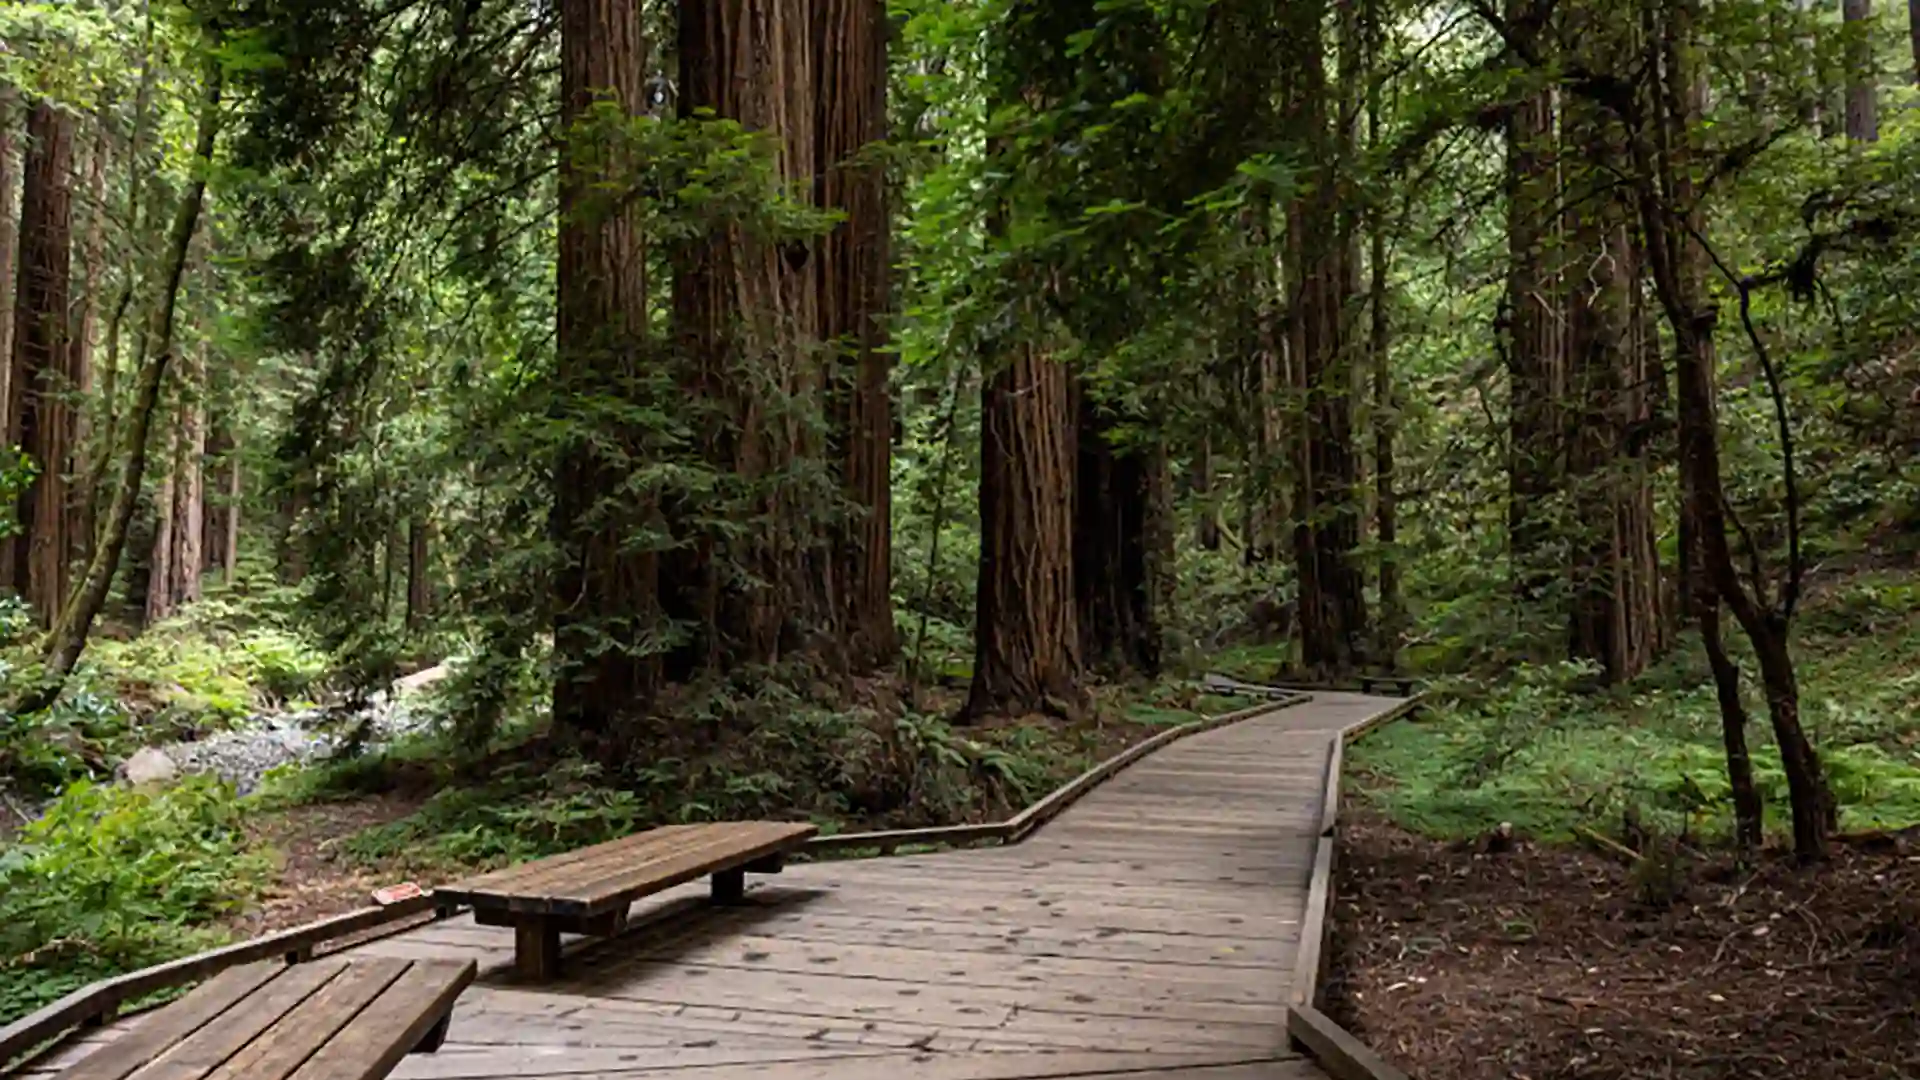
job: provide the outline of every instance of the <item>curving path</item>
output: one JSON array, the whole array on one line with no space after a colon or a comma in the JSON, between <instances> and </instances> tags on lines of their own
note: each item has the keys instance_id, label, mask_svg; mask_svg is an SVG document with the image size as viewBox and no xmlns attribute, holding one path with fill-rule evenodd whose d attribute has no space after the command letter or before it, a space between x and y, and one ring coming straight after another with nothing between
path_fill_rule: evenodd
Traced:
<instances>
[{"instance_id":1,"label":"curving path","mask_svg":"<svg viewBox=\"0 0 1920 1080\"><path fill-rule=\"evenodd\" d=\"M512 932L452 919L359 947L365 953L413 957L469 956L481 961L482 979L460 999L446 1046L438 1054L410 1056L394 1075L401 1080L486 1080L535 1076L569 1080L828 1080L995 1080L1120 1074L1193 1080L1297 1080L1325 1075L1286 1046L1285 1011L1314 857L1324 773L1335 732L1400 705L1397 699L1320 692L1309 702L1176 742L1095 789L1023 845L917 856L800 865L759 881L742 907L706 907L703 882L635 907L635 929L613 942L577 942L563 980L535 987L512 977ZM117 1024L39 1067L62 1066L125 1027Z\"/></svg>"}]
</instances>

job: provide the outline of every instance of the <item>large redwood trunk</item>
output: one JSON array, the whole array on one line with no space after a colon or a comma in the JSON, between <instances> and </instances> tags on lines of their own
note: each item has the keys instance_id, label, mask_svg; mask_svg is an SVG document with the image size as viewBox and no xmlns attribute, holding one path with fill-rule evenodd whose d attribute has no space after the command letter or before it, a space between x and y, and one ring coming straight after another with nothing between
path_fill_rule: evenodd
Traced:
<instances>
[{"instance_id":1,"label":"large redwood trunk","mask_svg":"<svg viewBox=\"0 0 1920 1080\"><path fill-rule=\"evenodd\" d=\"M819 243L819 333L830 349L828 368L832 456L852 517L833 534L835 608L847 661L858 670L890 662L897 649L891 592L890 459L892 423L884 318L890 308L890 224L885 169L872 156L872 145L886 138L887 26L884 0L815 0L819 205L844 211L848 218Z\"/></svg>"},{"instance_id":2,"label":"large redwood trunk","mask_svg":"<svg viewBox=\"0 0 1920 1080\"><path fill-rule=\"evenodd\" d=\"M1342 208L1348 140L1330 117L1321 26L1324 4L1316 2L1291 8L1288 104L1292 129L1311 150L1314 182L1310 191L1294 198L1287 208L1289 295L1294 300L1289 338L1303 420L1296 444L1294 551L1299 582L1298 618L1303 666L1314 677L1332 679L1355 670L1361 662L1366 633L1363 582L1355 561L1361 516L1355 488L1359 476L1352 418L1354 359L1348 352L1346 308L1353 295L1355 275L1350 217Z\"/></svg>"},{"instance_id":3,"label":"large redwood trunk","mask_svg":"<svg viewBox=\"0 0 1920 1080\"><path fill-rule=\"evenodd\" d=\"M1077 391L1077 467L1072 562L1083 663L1118 678L1133 674L1157 676L1161 668L1160 584L1166 571L1157 541L1163 525L1156 495L1164 480L1164 457L1149 447L1113 445L1111 421L1084 388Z\"/></svg>"},{"instance_id":4,"label":"large redwood trunk","mask_svg":"<svg viewBox=\"0 0 1920 1080\"><path fill-rule=\"evenodd\" d=\"M1545 87L1534 90L1511 109L1507 124L1508 279L1503 314L1506 330L1504 343L1509 380L1509 539L1514 580L1522 604L1542 603L1558 574L1550 502L1560 486L1564 452L1559 407L1565 388L1557 264L1559 260L1554 94ZM1518 26L1537 25L1543 0L1507 0L1508 20ZM1537 35L1530 43L1537 52L1545 35Z\"/></svg>"},{"instance_id":5,"label":"large redwood trunk","mask_svg":"<svg viewBox=\"0 0 1920 1080\"><path fill-rule=\"evenodd\" d=\"M17 511L19 534L0 545L9 552L5 577L44 622L55 620L66 589L66 530L69 411L64 399L67 389L71 249L73 116L43 100L33 105L27 125L29 145L25 163L10 380L7 402L8 442L19 445L33 460L39 474L21 496Z\"/></svg>"},{"instance_id":6,"label":"large redwood trunk","mask_svg":"<svg viewBox=\"0 0 1920 1080\"><path fill-rule=\"evenodd\" d=\"M1650 352L1640 340L1644 330L1632 295L1640 288L1639 259L1628 228L1633 207L1612 177L1627 169L1625 130L1600 106L1573 98L1564 110L1567 148L1580 151L1584 168L1567 167L1567 240L1576 272L1567 274L1567 391L1564 436L1568 450L1568 480L1576 510L1571 547L1571 653L1599 661L1610 682L1622 682L1641 674L1657 656L1662 646L1661 591L1646 433L1652 418ZM1567 11L1589 65L1600 71L1624 62L1609 45L1611 14L1578 6Z\"/></svg>"},{"instance_id":7,"label":"large redwood trunk","mask_svg":"<svg viewBox=\"0 0 1920 1080\"><path fill-rule=\"evenodd\" d=\"M976 601L975 663L966 717L1017 716L1040 712L1069 715L1079 712L1082 657L1075 608L1073 546L1074 423L1068 370L1030 340L1013 345L992 370L983 389L981 474L979 492L981 544Z\"/></svg>"},{"instance_id":8,"label":"large redwood trunk","mask_svg":"<svg viewBox=\"0 0 1920 1080\"><path fill-rule=\"evenodd\" d=\"M632 206L603 207L591 198L600 171L563 152L558 270L558 363L556 378L556 416L567 426L557 465L550 531L560 557L553 584L555 674L553 708L558 727L585 735L609 757L622 753L621 721L648 712L659 686L659 660L641 644L655 632L658 614L657 559L652 552L627 549L629 516L603 504L624 486L638 442L605 416L606 401L629 402L646 366L647 283L639 213ZM639 5L619 0L561 0L561 95L564 120L579 120L600 94L610 94L618 107L635 116L645 112L645 53Z\"/></svg>"},{"instance_id":9,"label":"large redwood trunk","mask_svg":"<svg viewBox=\"0 0 1920 1080\"><path fill-rule=\"evenodd\" d=\"M746 663L771 662L794 650L833 651L830 552L818 504L823 493L802 490L789 467L820 452L809 418L820 394L818 254L802 243L777 244L742 225L729 223L699 241L674 277L674 322L682 353L689 361L685 387L703 413L702 447L711 465L744 492L735 511L741 531L696 524L669 562L671 613L691 632L691 641L672 657L670 671L680 677ZM811 0L687 0L680 7L680 109L690 118L703 109L774 138L779 176L789 183L811 184L816 176ZM687 505L673 514L681 523L714 514L715 507Z\"/></svg>"}]
</instances>

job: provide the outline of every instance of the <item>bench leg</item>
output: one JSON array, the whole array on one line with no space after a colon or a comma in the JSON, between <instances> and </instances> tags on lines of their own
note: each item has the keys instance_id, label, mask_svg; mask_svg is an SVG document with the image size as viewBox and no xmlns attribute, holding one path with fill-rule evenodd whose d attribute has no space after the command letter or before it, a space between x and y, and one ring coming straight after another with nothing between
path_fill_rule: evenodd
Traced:
<instances>
[{"instance_id":1,"label":"bench leg","mask_svg":"<svg viewBox=\"0 0 1920 1080\"><path fill-rule=\"evenodd\" d=\"M745 868L719 871L712 876L712 898L714 903L726 905L739 903L743 900L745 889Z\"/></svg>"},{"instance_id":2,"label":"bench leg","mask_svg":"<svg viewBox=\"0 0 1920 1080\"><path fill-rule=\"evenodd\" d=\"M415 1053L436 1053L444 1043L451 1023L451 1009L447 1014L443 1015L421 1039L411 1052Z\"/></svg>"},{"instance_id":3,"label":"bench leg","mask_svg":"<svg viewBox=\"0 0 1920 1080\"><path fill-rule=\"evenodd\" d=\"M537 981L549 981L558 977L560 969L560 930L550 919L529 919L516 925L515 953L517 971L525 978Z\"/></svg>"}]
</instances>

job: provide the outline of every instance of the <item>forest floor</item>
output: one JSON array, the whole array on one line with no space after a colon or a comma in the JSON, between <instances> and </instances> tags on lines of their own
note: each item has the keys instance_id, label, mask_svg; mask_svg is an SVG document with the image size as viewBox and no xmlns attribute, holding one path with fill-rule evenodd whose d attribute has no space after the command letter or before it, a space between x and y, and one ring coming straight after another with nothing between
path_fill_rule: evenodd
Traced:
<instances>
[{"instance_id":1,"label":"forest floor","mask_svg":"<svg viewBox=\"0 0 1920 1080\"><path fill-rule=\"evenodd\" d=\"M1671 1077L1692 1080L1738 1076L1767 1080L1847 1080L1920 1075L1920 830L1840 847L1831 865L1814 873L1777 854L1746 868L1721 855L1650 867L1565 847L1525 843L1495 854L1472 842L1444 842L1410 833L1356 807L1343 830L1333 979L1328 988L1332 1015L1398 1066L1423 1080Z\"/></svg>"},{"instance_id":2,"label":"forest floor","mask_svg":"<svg viewBox=\"0 0 1920 1080\"><path fill-rule=\"evenodd\" d=\"M1920 638L1920 571L1830 580L1811 595L1796 632L1804 720L1827 766L1845 834L1828 865L1805 868L1783 853L1787 794L1762 703L1749 699L1751 743L1775 848L1745 866L1728 851L1727 786L1716 702L1695 641L1683 641L1670 659L1628 687L1593 694L1571 665L1516 666L1496 677L1441 680L1424 715L1370 734L1349 752L1329 1011L1402 1069L1424 1080L1637 1080L1644 1077L1833 1080L1920 1076Z\"/></svg>"}]
</instances>

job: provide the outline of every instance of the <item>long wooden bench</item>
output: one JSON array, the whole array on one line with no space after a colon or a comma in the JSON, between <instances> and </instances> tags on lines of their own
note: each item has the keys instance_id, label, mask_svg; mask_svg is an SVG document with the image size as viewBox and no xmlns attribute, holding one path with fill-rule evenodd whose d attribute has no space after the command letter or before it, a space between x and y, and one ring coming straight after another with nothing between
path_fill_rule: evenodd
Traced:
<instances>
[{"instance_id":1,"label":"long wooden bench","mask_svg":"<svg viewBox=\"0 0 1920 1080\"><path fill-rule=\"evenodd\" d=\"M529 979L548 980L559 975L561 932L609 938L622 932L631 902L711 874L713 899L720 903L738 902L744 894L745 873L777 873L783 868L785 856L818 832L814 825L773 822L731 822L667 827L490 873L435 891L437 900L470 906L479 924L512 927L516 932L516 967Z\"/></svg>"},{"instance_id":2,"label":"long wooden bench","mask_svg":"<svg viewBox=\"0 0 1920 1080\"><path fill-rule=\"evenodd\" d=\"M328 958L293 965L269 960L227 969L151 1016L125 1036L83 1058L59 1074L57 1080L375 1080L387 1076L409 1052L437 1051L445 1035L455 998L477 975L474 961Z\"/></svg>"}]
</instances>

